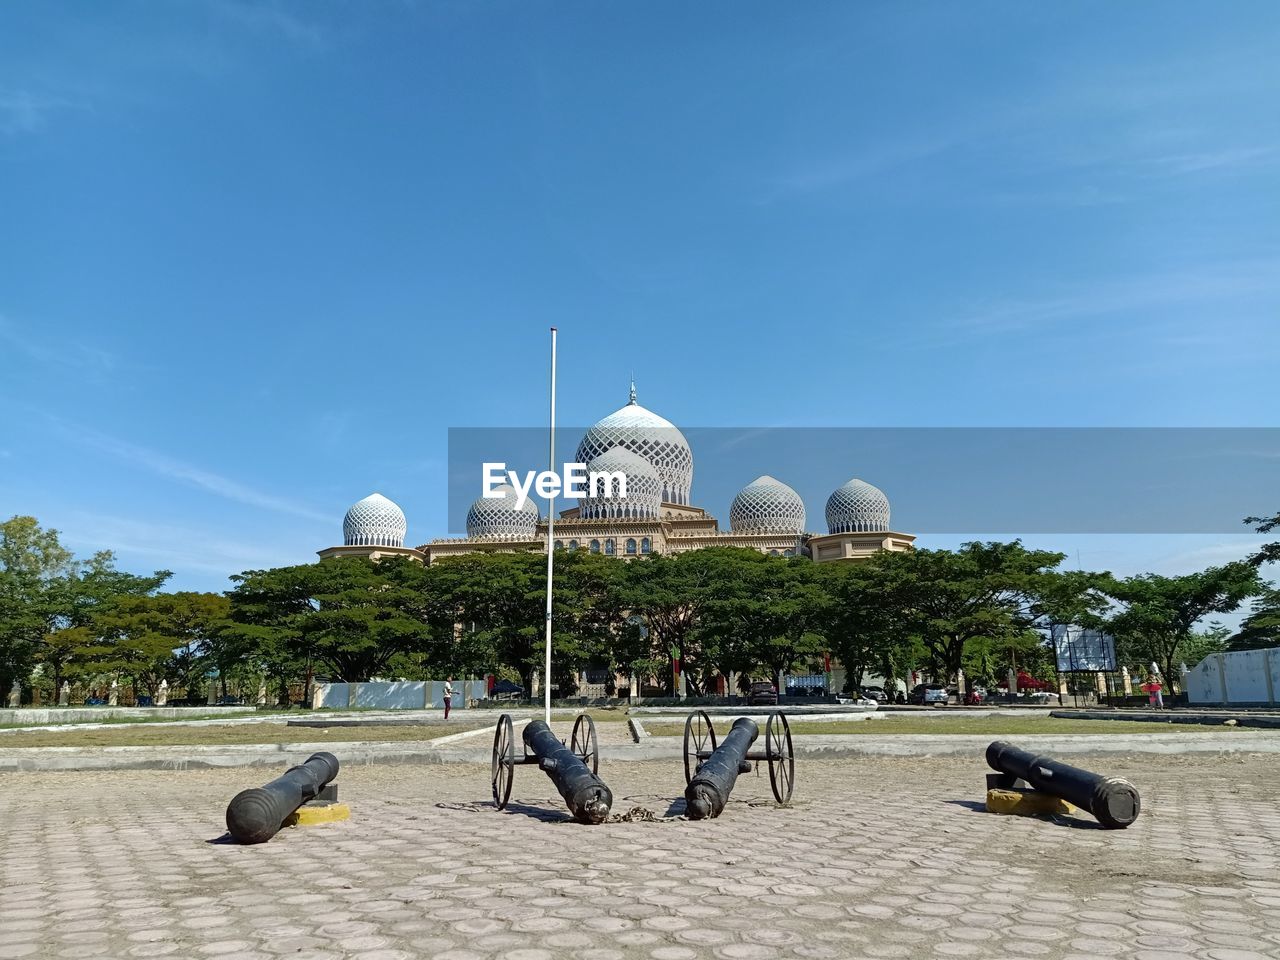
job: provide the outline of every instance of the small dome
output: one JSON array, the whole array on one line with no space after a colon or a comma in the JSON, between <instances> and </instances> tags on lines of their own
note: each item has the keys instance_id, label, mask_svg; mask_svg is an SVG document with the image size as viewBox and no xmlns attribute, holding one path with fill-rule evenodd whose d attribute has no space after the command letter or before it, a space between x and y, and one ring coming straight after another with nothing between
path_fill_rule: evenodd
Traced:
<instances>
[{"instance_id":1,"label":"small dome","mask_svg":"<svg viewBox=\"0 0 1280 960\"><path fill-rule=\"evenodd\" d=\"M527 498L521 507L516 507L520 495L511 485L504 485L494 489L500 496L492 498L481 497L475 500L468 511L466 521L467 534L469 538L499 540L534 540L540 515L537 506L531 498Z\"/></svg>"},{"instance_id":2,"label":"small dome","mask_svg":"<svg viewBox=\"0 0 1280 960\"><path fill-rule=\"evenodd\" d=\"M402 547L407 528L405 515L397 504L378 493L374 493L355 504L347 511L343 523L344 544L350 546L381 546Z\"/></svg>"},{"instance_id":3,"label":"small dome","mask_svg":"<svg viewBox=\"0 0 1280 960\"><path fill-rule=\"evenodd\" d=\"M880 489L855 477L835 490L828 499L825 512L829 533L866 532L889 532L890 508L888 499Z\"/></svg>"},{"instance_id":4,"label":"small dome","mask_svg":"<svg viewBox=\"0 0 1280 960\"><path fill-rule=\"evenodd\" d=\"M582 499L579 514L582 518L644 519L657 518L662 501L663 483L656 469L648 460L620 446L616 446L586 463L588 482L587 495ZM626 479L626 498L619 496L617 486L599 483L594 497L589 482L591 473L622 473Z\"/></svg>"},{"instance_id":5,"label":"small dome","mask_svg":"<svg viewBox=\"0 0 1280 960\"><path fill-rule=\"evenodd\" d=\"M664 501L687 505L690 501L693 467L693 457L687 441L679 429L666 419L638 404L633 382L627 404L599 421L587 430L577 449L576 462L586 463L617 446L627 449L651 463L661 480L660 498Z\"/></svg>"},{"instance_id":6,"label":"small dome","mask_svg":"<svg viewBox=\"0 0 1280 960\"><path fill-rule=\"evenodd\" d=\"M799 534L804 531L806 519L805 507L799 495L788 485L766 474L758 478L742 489L733 500L730 510L730 527L733 532L781 534Z\"/></svg>"}]
</instances>

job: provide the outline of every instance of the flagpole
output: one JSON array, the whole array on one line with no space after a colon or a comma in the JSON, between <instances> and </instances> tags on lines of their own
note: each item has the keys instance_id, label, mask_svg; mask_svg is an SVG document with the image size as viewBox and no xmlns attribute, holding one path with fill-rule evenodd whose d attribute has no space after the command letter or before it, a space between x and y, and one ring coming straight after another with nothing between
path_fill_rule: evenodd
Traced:
<instances>
[{"instance_id":1,"label":"flagpole","mask_svg":"<svg viewBox=\"0 0 1280 960\"><path fill-rule=\"evenodd\" d=\"M553 555L555 498L554 493L548 498L548 516L546 550L547 554L547 574L545 620L545 664L543 680L545 721L549 726L551 718L552 625ZM556 473L555 454L555 400L557 328L552 326L551 333L550 425L549 434L549 471Z\"/></svg>"}]
</instances>

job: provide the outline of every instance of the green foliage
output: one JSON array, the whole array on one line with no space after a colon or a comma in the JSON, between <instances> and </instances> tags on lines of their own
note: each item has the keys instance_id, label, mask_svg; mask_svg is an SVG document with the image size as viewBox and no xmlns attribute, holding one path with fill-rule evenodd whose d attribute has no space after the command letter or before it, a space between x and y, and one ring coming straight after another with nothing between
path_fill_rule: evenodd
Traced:
<instances>
[{"instance_id":1,"label":"green foliage","mask_svg":"<svg viewBox=\"0 0 1280 960\"><path fill-rule=\"evenodd\" d=\"M1012 543L965 543L960 549L881 553L862 562L827 564L728 547L624 560L580 551L557 552L552 629L554 684L568 696L581 669L602 668L671 684L671 657L679 656L692 696L705 695L718 676L778 675L815 665L830 651L844 664L853 688L871 671L892 682L921 667L946 680L961 668L975 681L998 684L1012 665L1041 677L1053 672L1043 629L1053 622L1105 628L1115 632L1124 662L1160 662L1165 670L1223 648L1225 630L1196 630L1205 616L1231 611L1252 595L1259 599L1230 647L1268 646L1280 639L1280 594L1262 585L1255 566L1244 562L1175 578L1144 576L1118 581L1105 574L1058 570L1064 555ZM117 676L153 693L162 678L198 697L207 672L247 687L267 677L284 703L294 682L309 682L312 673L358 682L382 675L421 679L487 673L519 677L527 690L544 657L546 558L541 552L477 552L424 567L405 558L347 558L239 574L227 595L158 592L169 576L164 570L145 577L118 571L109 551L79 561L32 518L17 516L0 525L0 684L17 675L26 685L34 667L53 680ZM1262 533L1278 527L1279 517L1259 522Z\"/></svg>"},{"instance_id":2,"label":"green foliage","mask_svg":"<svg viewBox=\"0 0 1280 960\"><path fill-rule=\"evenodd\" d=\"M1237 633L1226 641L1226 649L1233 651L1274 647L1280 646L1280 591L1271 585L1255 599L1252 605L1250 614L1243 620Z\"/></svg>"},{"instance_id":3,"label":"green foliage","mask_svg":"<svg viewBox=\"0 0 1280 960\"><path fill-rule=\"evenodd\" d=\"M1118 656L1122 663L1136 663L1144 667L1154 660L1165 677L1177 677L1176 666L1185 657L1194 639L1196 625L1208 615L1233 612L1247 599L1262 594L1265 588L1256 567L1245 560L1186 575L1171 577L1148 574L1110 582L1105 590L1120 606L1120 610L1108 620L1107 627L1116 639Z\"/></svg>"},{"instance_id":4,"label":"green foliage","mask_svg":"<svg viewBox=\"0 0 1280 960\"><path fill-rule=\"evenodd\" d=\"M1280 562L1280 541L1262 545L1259 550L1248 559L1255 566L1260 566L1266 563ZM1270 533L1280 530L1280 513L1270 517L1248 517L1244 519L1244 523L1253 525L1257 533L1264 534Z\"/></svg>"},{"instance_id":5,"label":"green foliage","mask_svg":"<svg viewBox=\"0 0 1280 960\"><path fill-rule=\"evenodd\" d=\"M374 561L364 558L339 558L306 565L248 572L233 578L237 585L230 593L232 623L221 630L217 652L224 667L227 660L249 655L258 657L265 672L277 675L290 664L316 665L339 681L362 681L380 673L395 655L421 649L428 637L422 567L406 559L397 557Z\"/></svg>"},{"instance_id":6,"label":"green foliage","mask_svg":"<svg viewBox=\"0 0 1280 960\"><path fill-rule=\"evenodd\" d=\"M963 544L958 551L920 550L902 553L883 553L867 561L872 584L879 584L878 599L899 622L895 629L919 640L935 671L951 679L964 664L966 653L982 643L988 651L999 649L1012 652L1039 644L1031 632L1054 622L1081 622L1097 616L1106 601L1098 589L1104 579L1094 574L1058 572L1063 553L1027 549L1018 541ZM978 671L994 670L995 658L990 654Z\"/></svg>"},{"instance_id":7,"label":"green foliage","mask_svg":"<svg viewBox=\"0 0 1280 960\"><path fill-rule=\"evenodd\" d=\"M82 562L61 546L57 530L41 528L33 517L14 517L0 525L0 682L8 683L15 676L25 682L38 661L52 688L56 689L65 677L82 675L95 668L99 673L123 670L123 664L107 652L114 644L112 631L103 627L103 618L125 598L143 598L159 589L170 576L168 570L142 576L115 570L113 553L101 550Z\"/></svg>"}]
</instances>

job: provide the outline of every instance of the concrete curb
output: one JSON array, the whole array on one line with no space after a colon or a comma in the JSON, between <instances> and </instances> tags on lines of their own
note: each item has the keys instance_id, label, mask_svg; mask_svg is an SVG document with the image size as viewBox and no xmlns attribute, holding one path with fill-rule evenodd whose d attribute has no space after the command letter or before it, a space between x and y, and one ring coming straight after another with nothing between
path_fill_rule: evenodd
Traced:
<instances>
[{"instance_id":1,"label":"concrete curb","mask_svg":"<svg viewBox=\"0 0 1280 960\"><path fill-rule=\"evenodd\" d=\"M79 727L110 719L122 720L179 721L185 717L204 716L225 712L228 719L257 713L256 706L214 706L199 707L42 707L36 708L24 707L0 710L0 723L16 728L72 725Z\"/></svg>"},{"instance_id":2,"label":"concrete curb","mask_svg":"<svg viewBox=\"0 0 1280 960\"><path fill-rule=\"evenodd\" d=\"M276 767L302 763L313 753L323 751L335 753L343 766L376 763L399 763L480 762L481 751L455 752L442 749L432 741L369 742L366 741L204 746L150 746L85 748L71 747L24 748L0 750L0 772L45 771L174 770L271 766ZM476 736L487 731L483 730L465 732ZM488 761L489 751L484 749L483 758Z\"/></svg>"},{"instance_id":3,"label":"concrete curb","mask_svg":"<svg viewBox=\"0 0 1280 960\"><path fill-rule=\"evenodd\" d=\"M1237 727L1280 729L1280 714L1270 713L1221 712L1143 711L1116 713L1097 711L1056 710L1051 715L1056 718L1163 723L1174 725L1225 726L1229 720Z\"/></svg>"},{"instance_id":4,"label":"concrete curb","mask_svg":"<svg viewBox=\"0 0 1280 960\"><path fill-rule=\"evenodd\" d=\"M1115 735L1026 735L1015 738L1018 745L1028 749L1055 755L1157 754L1168 755L1188 753L1226 755L1256 753L1280 753L1280 734L1249 733L1199 734L1170 733L1125 735L1119 732ZM987 735L806 735L793 737L796 756L824 759L875 757L981 757L987 746L999 737ZM683 752L683 739L675 736L650 736L642 744L601 747L601 758L611 760L649 760L678 758Z\"/></svg>"},{"instance_id":5,"label":"concrete curb","mask_svg":"<svg viewBox=\"0 0 1280 960\"><path fill-rule=\"evenodd\" d=\"M300 763L317 750L334 752L344 766L371 764L489 763L491 750L486 746L442 750L443 739L432 741L369 742L163 747L34 748L0 750L0 772L45 771L170 770L279 766ZM1204 734L1029 735L1016 738L1018 746L1055 755L1176 754L1194 753L1227 756L1255 753L1280 754L1280 733L1232 733ZM983 735L809 735L794 737L796 756L824 759L875 757L980 757L994 737ZM601 758L612 761L674 760L682 755L683 738L646 736L642 743L601 746ZM488 728L451 735L449 743L479 738Z\"/></svg>"}]
</instances>

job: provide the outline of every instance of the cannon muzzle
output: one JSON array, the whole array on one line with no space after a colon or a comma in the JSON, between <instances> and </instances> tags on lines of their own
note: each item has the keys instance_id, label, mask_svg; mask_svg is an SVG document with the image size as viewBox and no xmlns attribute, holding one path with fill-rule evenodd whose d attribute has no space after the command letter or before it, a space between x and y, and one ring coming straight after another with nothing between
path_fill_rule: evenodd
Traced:
<instances>
[{"instance_id":1,"label":"cannon muzzle","mask_svg":"<svg viewBox=\"0 0 1280 960\"><path fill-rule=\"evenodd\" d=\"M608 818L613 799L609 789L581 758L556 738L547 724L541 720L532 720L523 730L523 740L530 753L538 759L538 764L554 782L575 819L582 823L593 824L602 823Z\"/></svg>"},{"instance_id":2,"label":"cannon muzzle","mask_svg":"<svg viewBox=\"0 0 1280 960\"><path fill-rule=\"evenodd\" d=\"M746 754L759 735L759 726L751 718L741 717L735 721L724 740L699 766L686 788L686 815L695 820L718 817L726 805L739 773L751 768Z\"/></svg>"}]
</instances>

